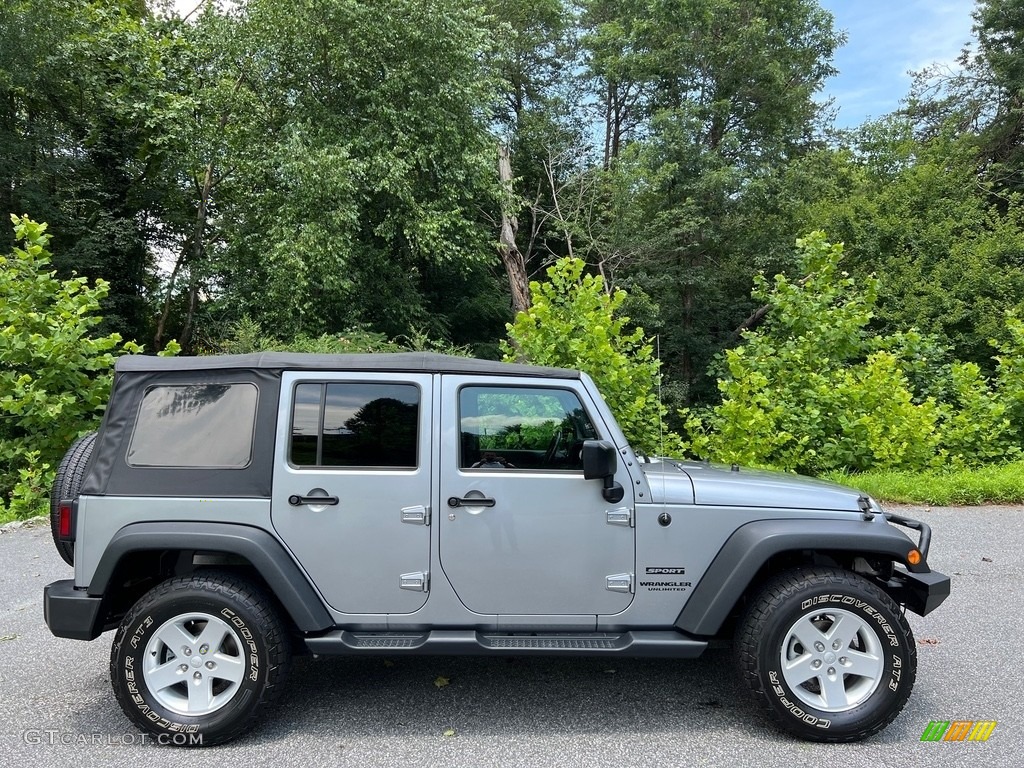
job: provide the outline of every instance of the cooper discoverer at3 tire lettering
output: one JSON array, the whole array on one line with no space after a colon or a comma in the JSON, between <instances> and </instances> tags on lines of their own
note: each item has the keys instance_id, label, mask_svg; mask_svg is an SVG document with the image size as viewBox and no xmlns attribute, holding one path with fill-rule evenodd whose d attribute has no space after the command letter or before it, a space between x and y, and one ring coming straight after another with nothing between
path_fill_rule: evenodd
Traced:
<instances>
[{"instance_id":1,"label":"cooper discoverer at3 tire lettering","mask_svg":"<svg viewBox=\"0 0 1024 768\"><path fill-rule=\"evenodd\" d=\"M772 718L784 729L803 739L827 742L857 741L881 730L899 715L911 693L916 673L916 649L911 631L900 608L880 589L861 576L836 568L805 568L778 575L751 601L737 631L736 650L745 681Z\"/></svg>"},{"instance_id":2,"label":"cooper discoverer at3 tire lettering","mask_svg":"<svg viewBox=\"0 0 1024 768\"><path fill-rule=\"evenodd\" d=\"M195 735L186 744L208 746L233 739L251 727L262 711L276 700L290 664L288 637L271 600L252 584L231 574L213 572L165 581L146 594L127 615L118 630L111 650L110 675L116 698L130 721L152 734L183 733Z\"/></svg>"}]
</instances>

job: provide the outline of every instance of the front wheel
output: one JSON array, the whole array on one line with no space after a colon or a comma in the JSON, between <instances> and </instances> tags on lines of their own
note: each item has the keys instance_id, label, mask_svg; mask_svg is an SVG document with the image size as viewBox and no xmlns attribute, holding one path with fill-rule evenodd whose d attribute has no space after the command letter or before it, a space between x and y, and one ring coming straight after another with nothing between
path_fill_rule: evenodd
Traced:
<instances>
[{"instance_id":1,"label":"front wheel","mask_svg":"<svg viewBox=\"0 0 1024 768\"><path fill-rule=\"evenodd\" d=\"M112 646L110 673L115 695L126 716L141 729L154 735L158 743L185 746L208 746L232 740L253 725L261 712L278 697L290 662L288 636L270 598L251 583L230 573L206 573L164 582L143 596L122 621Z\"/></svg>"},{"instance_id":2,"label":"front wheel","mask_svg":"<svg viewBox=\"0 0 1024 768\"><path fill-rule=\"evenodd\" d=\"M738 629L736 643L739 663L748 685L769 713L787 732L811 741L844 742L860 740L879 731L895 719L909 698L916 676L916 649L911 631L900 608L883 590L860 576L837 568L807 568L780 574L752 600Z\"/></svg>"}]
</instances>

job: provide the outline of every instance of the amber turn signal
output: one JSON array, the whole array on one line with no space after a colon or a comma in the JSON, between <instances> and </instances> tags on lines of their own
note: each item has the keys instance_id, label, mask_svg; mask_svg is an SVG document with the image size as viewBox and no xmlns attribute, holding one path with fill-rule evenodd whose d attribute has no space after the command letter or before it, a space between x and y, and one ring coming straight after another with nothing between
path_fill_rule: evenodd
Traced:
<instances>
[{"instance_id":1,"label":"amber turn signal","mask_svg":"<svg viewBox=\"0 0 1024 768\"><path fill-rule=\"evenodd\" d=\"M919 564L922 560L922 556L920 552L916 548L909 551L907 558L907 562L911 565L915 565Z\"/></svg>"}]
</instances>

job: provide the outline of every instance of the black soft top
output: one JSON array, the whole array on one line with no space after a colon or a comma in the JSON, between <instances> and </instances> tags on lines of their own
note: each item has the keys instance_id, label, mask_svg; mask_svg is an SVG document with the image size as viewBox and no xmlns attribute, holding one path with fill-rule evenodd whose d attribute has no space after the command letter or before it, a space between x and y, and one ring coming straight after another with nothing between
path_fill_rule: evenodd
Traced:
<instances>
[{"instance_id":1,"label":"black soft top","mask_svg":"<svg viewBox=\"0 0 1024 768\"><path fill-rule=\"evenodd\" d=\"M149 372L257 369L274 371L297 370L415 372L485 374L550 378L580 378L580 372L575 370L509 363L424 352L379 353L375 354L314 354L283 352L265 352L252 354L187 357L164 357L141 355L127 355L118 357L115 370L119 373L130 372Z\"/></svg>"}]
</instances>

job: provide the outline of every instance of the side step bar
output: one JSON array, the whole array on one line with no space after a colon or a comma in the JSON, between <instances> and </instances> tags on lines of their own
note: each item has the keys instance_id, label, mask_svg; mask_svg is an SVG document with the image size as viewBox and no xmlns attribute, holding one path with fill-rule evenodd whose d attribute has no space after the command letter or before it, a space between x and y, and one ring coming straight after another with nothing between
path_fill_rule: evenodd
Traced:
<instances>
[{"instance_id":1,"label":"side step bar","mask_svg":"<svg viewBox=\"0 0 1024 768\"><path fill-rule=\"evenodd\" d=\"M305 639L306 646L312 654L333 655L391 655L404 653L443 655L516 655L571 656L610 655L648 657L696 658L705 650L708 642L691 638L677 631L637 631L618 633L502 633L467 630L434 630L426 632L355 632L344 630L334 630L322 636Z\"/></svg>"}]
</instances>

